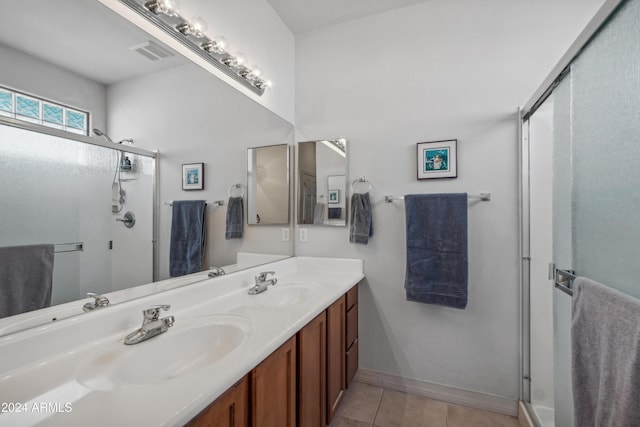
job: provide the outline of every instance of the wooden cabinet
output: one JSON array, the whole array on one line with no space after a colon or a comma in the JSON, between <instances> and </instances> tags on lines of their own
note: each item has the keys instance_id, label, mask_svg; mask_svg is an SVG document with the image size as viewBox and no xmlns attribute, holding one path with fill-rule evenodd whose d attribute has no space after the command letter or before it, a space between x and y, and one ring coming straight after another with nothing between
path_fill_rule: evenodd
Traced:
<instances>
[{"instance_id":1,"label":"wooden cabinet","mask_svg":"<svg viewBox=\"0 0 640 427\"><path fill-rule=\"evenodd\" d=\"M345 332L346 298L344 295L326 309L327 319L327 384L326 388L327 404L327 417L326 422L329 424L332 420L343 393L346 385L345 378Z\"/></svg>"},{"instance_id":2,"label":"wooden cabinet","mask_svg":"<svg viewBox=\"0 0 640 427\"><path fill-rule=\"evenodd\" d=\"M344 388L348 388L353 379L358 368L358 288L357 285L347 292L346 297L346 339L345 346L346 350L345 359L345 369L346 367L345 379L346 383Z\"/></svg>"},{"instance_id":3,"label":"wooden cabinet","mask_svg":"<svg viewBox=\"0 0 640 427\"><path fill-rule=\"evenodd\" d=\"M323 312L299 331L297 341L298 353L297 357L298 367L298 427L326 427L326 396L325 392L326 376L326 312Z\"/></svg>"},{"instance_id":4,"label":"wooden cabinet","mask_svg":"<svg viewBox=\"0 0 640 427\"><path fill-rule=\"evenodd\" d=\"M255 368L251 373L251 399L252 407L251 418L253 427L296 427L296 336L294 336Z\"/></svg>"},{"instance_id":5,"label":"wooden cabinet","mask_svg":"<svg viewBox=\"0 0 640 427\"><path fill-rule=\"evenodd\" d=\"M237 383L187 424L186 427L249 427L249 382L246 375L242 380Z\"/></svg>"}]
</instances>

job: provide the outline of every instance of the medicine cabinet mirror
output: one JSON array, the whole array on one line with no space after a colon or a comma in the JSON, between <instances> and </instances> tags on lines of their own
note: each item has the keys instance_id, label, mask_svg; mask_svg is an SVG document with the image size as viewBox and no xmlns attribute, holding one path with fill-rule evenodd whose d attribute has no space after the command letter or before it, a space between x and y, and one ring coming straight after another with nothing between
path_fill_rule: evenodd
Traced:
<instances>
[{"instance_id":1,"label":"medicine cabinet mirror","mask_svg":"<svg viewBox=\"0 0 640 427\"><path fill-rule=\"evenodd\" d=\"M298 215L297 220L298 224L308 224L332 226L346 226L347 210L347 140L343 138L302 142L297 143L298 151Z\"/></svg>"},{"instance_id":2,"label":"medicine cabinet mirror","mask_svg":"<svg viewBox=\"0 0 640 427\"><path fill-rule=\"evenodd\" d=\"M247 220L249 225L266 225L289 224L290 206L290 182L289 178L290 170L289 164L290 160L289 145L278 145L248 148L247 178Z\"/></svg>"}]
</instances>

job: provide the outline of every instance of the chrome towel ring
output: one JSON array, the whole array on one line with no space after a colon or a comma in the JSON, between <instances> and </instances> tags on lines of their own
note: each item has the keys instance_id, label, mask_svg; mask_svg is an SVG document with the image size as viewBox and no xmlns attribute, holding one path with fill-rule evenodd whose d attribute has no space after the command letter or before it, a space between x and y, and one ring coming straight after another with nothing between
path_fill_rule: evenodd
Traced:
<instances>
[{"instance_id":1,"label":"chrome towel ring","mask_svg":"<svg viewBox=\"0 0 640 427\"><path fill-rule=\"evenodd\" d=\"M353 180L351 185L351 189L352 193L358 193L355 189L355 185L359 183L365 183L368 185L368 189L361 194L368 193L373 189L373 188L372 184L367 180L365 176L360 176Z\"/></svg>"},{"instance_id":2,"label":"chrome towel ring","mask_svg":"<svg viewBox=\"0 0 640 427\"><path fill-rule=\"evenodd\" d=\"M240 197L244 197L245 193L245 189L242 183L235 183L237 184L233 184L229 187L228 192L229 197ZM242 192L239 196L237 195L233 196L232 192L237 189L238 189Z\"/></svg>"}]
</instances>

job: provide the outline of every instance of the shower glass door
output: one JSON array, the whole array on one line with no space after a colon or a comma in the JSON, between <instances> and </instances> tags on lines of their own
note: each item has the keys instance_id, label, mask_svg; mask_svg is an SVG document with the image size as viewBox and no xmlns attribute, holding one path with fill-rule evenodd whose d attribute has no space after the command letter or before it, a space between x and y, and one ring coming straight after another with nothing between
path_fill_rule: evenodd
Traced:
<instances>
[{"instance_id":1,"label":"shower glass door","mask_svg":"<svg viewBox=\"0 0 640 427\"><path fill-rule=\"evenodd\" d=\"M527 232L523 239L524 265L523 276L525 299L527 306L523 307L526 318L524 336L528 341L525 345L525 363L523 375L524 399L529 408L529 412L539 425L546 427L554 426L553 347L553 285L549 278L549 265L552 260L552 201L553 189L552 185L554 101L551 95L523 125L523 190L525 203L523 212L528 223Z\"/></svg>"}]
</instances>

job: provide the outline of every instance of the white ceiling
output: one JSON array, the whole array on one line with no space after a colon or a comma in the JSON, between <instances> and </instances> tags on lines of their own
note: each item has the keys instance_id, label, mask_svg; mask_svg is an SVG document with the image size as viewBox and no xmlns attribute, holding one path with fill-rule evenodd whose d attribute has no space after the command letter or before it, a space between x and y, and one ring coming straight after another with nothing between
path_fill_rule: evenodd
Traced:
<instances>
[{"instance_id":1,"label":"white ceiling","mask_svg":"<svg viewBox=\"0 0 640 427\"><path fill-rule=\"evenodd\" d=\"M386 11L424 2L429 0L267 0L288 28L296 35L310 31L331 26L343 22Z\"/></svg>"},{"instance_id":2,"label":"white ceiling","mask_svg":"<svg viewBox=\"0 0 640 427\"><path fill-rule=\"evenodd\" d=\"M2 20L0 27L0 44L8 46L49 62L103 84L108 84L186 63L185 58L179 55L156 61L152 61L129 49L153 38L97 1L77 0L16 0L2 2L1 10ZM160 45L171 51L167 46L157 41Z\"/></svg>"}]
</instances>

